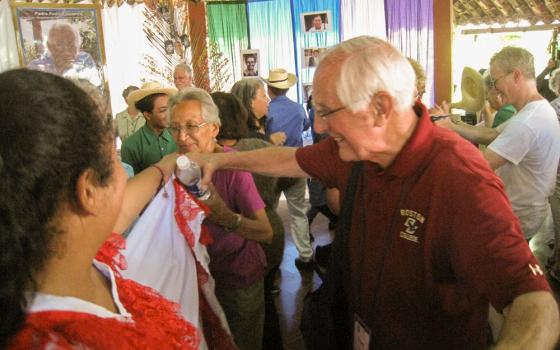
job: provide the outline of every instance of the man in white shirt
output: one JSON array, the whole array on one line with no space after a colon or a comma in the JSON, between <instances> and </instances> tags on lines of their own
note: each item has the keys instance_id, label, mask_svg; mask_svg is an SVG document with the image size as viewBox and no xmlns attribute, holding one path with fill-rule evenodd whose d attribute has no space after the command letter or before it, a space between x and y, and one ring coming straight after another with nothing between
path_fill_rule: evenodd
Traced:
<instances>
[{"instance_id":1,"label":"man in white shirt","mask_svg":"<svg viewBox=\"0 0 560 350\"><path fill-rule=\"evenodd\" d=\"M318 14L313 17L312 26L306 31L309 33L317 32L321 32L325 31L325 29L322 16L319 14Z\"/></svg>"},{"instance_id":2,"label":"man in white shirt","mask_svg":"<svg viewBox=\"0 0 560 350\"><path fill-rule=\"evenodd\" d=\"M512 104L519 112L508 121L496 128L498 135L483 154L505 183L507 193L515 213L519 217L526 240L531 239L541 227L550 213L548 198L553 193L560 154L560 127L555 112L546 99L539 94L536 86L533 56L525 49L514 47L506 47L492 57L490 64L490 73L493 87L501 96L505 103Z\"/></svg>"}]
</instances>

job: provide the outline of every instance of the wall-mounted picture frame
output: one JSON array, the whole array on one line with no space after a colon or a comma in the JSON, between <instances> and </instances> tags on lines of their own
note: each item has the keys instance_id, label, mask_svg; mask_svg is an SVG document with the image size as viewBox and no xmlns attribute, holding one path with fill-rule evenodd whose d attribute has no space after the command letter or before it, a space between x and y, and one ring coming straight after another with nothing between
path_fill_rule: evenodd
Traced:
<instances>
[{"instance_id":1,"label":"wall-mounted picture frame","mask_svg":"<svg viewBox=\"0 0 560 350\"><path fill-rule=\"evenodd\" d=\"M74 79L85 79L95 86L107 97L108 93L106 78L104 74L105 57L102 25L99 5L91 4L72 4L18 3L13 2L12 7L12 12L16 29L19 56L21 66L47 72Z\"/></svg>"},{"instance_id":2,"label":"wall-mounted picture frame","mask_svg":"<svg viewBox=\"0 0 560 350\"><path fill-rule=\"evenodd\" d=\"M309 12L301 14L301 27L303 32L308 33L315 33L332 31L332 22L331 11L325 10L326 11Z\"/></svg>"},{"instance_id":3,"label":"wall-mounted picture frame","mask_svg":"<svg viewBox=\"0 0 560 350\"><path fill-rule=\"evenodd\" d=\"M302 67L305 68L315 68L319 64L321 55L329 48L325 47L313 47L311 48L303 48L301 58L302 56Z\"/></svg>"},{"instance_id":4,"label":"wall-mounted picture frame","mask_svg":"<svg viewBox=\"0 0 560 350\"><path fill-rule=\"evenodd\" d=\"M259 61L260 57L258 48L253 50L240 50L241 61L240 59L241 65L242 78L255 78L259 76L259 71L260 65Z\"/></svg>"}]
</instances>

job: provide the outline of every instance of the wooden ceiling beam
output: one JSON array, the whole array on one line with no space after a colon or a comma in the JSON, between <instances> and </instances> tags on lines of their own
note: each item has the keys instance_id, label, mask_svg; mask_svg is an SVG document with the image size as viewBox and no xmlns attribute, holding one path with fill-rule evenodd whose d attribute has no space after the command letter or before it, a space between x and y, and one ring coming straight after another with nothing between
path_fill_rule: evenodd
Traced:
<instances>
[{"instance_id":1,"label":"wooden ceiling beam","mask_svg":"<svg viewBox=\"0 0 560 350\"><path fill-rule=\"evenodd\" d=\"M464 6L471 18L471 22L475 23L476 24L480 23L482 18L484 17L482 13L480 13L478 9L477 9L473 6L471 1L465 0L456 0Z\"/></svg>"},{"instance_id":2,"label":"wooden ceiling beam","mask_svg":"<svg viewBox=\"0 0 560 350\"><path fill-rule=\"evenodd\" d=\"M478 0L480 1L480 5L478 5L482 8L485 8L488 13L488 18L487 23L495 23L505 17L507 17L507 13L502 12L502 9L498 8L495 3L489 0Z\"/></svg>"},{"instance_id":3,"label":"wooden ceiling beam","mask_svg":"<svg viewBox=\"0 0 560 350\"><path fill-rule=\"evenodd\" d=\"M540 19L544 22L549 22L551 21L549 13L544 9L543 8L542 4L540 1L530 0L525 0L526 4L531 10L535 15L536 19Z\"/></svg>"},{"instance_id":4,"label":"wooden ceiling beam","mask_svg":"<svg viewBox=\"0 0 560 350\"><path fill-rule=\"evenodd\" d=\"M476 7L480 13L484 14L481 16L481 22L486 24L490 24L494 22L495 18L494 14L493 13L487 5L482 0L478 0L480 1L473 2L473 7Z\"/></svg>"},{"instance_id":5,"label":"wooden ceiling beam","mask_svg":"<svg viewBox=\"0 0 560 350\"><path fill-rule=\"evenodd\" d=\"M479 23L490 24L496 23L503 24L509 22L518 22L525 20L534 25L541 21L545 24L551 24L556 20L560 20L560 0L453 0L453 12L454 22L456 25L479 24Z\"/></svg>"},{"instance_id":6,"label":"wooden ceiling beam","mask_svg":"<svg viewBox=\"0 0 560 350\"><path fill-rule=\"evenodd\" d=\"M543 22L546 23L551 23L554 19L554 17L552 13L547 7L543 0L533 0L535 3L535 5L540 11L543 15Z\"/></svg>"},{"instance_id":7,"label":"wooden ceiling beam","mask_svg":"<svg viewBox=\"0 0 560 350\"><path fill-rule=\"evenodd\" d=\"M547 24L543 25L534 25L525 27L505 28L492 28L470 29L461 30L461 34L466 35L480 34L493 33L501 33L520 32L537 31L541 31L554 29L560 27L560 25L556 24Z\"/></svg>"},{"instance_id":8,"label":"wooden ceiling beam","mask_svg":"<svg viewBox=\"0 0 560 350\"><path fill-rule=\"evenodd\" d=\"M552 14L554 18L560 19L560 1L556 0L544 0L544 3L548 9L549 9Z\"/></svg>"},{"instance_id":9,"label":"wooden ceiling beam","mask_svg":"<svg viewBox=\"0 0 560 350\"><path fill-rule=\"evenodd\" d=\"M507 0L507 1L511 6L514 11L521 16L526 15L529 13L526 11L531 10L524 4L518 3L518 1L514 0Z\"/></svg>"},{"instance_id":10,"label":"wooden ceiling beam","mask_svg":"<svg viewBox=\"0 0 560 350\"><path fill-rule=\"evenodd\" d=\"M500 1L494 0L489 0L487 1L495 7L500 13L502 17L508 17L509 13Z\"/></svg>"}]
</instances>

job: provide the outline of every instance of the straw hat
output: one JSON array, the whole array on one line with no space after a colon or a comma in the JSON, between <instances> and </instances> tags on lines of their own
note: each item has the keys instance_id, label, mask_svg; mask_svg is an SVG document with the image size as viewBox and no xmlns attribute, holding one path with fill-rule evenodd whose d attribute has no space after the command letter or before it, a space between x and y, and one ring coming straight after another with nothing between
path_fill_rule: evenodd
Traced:
<instances>
[{"instance_id":1,"label":"straw hat","mask_svg":"<svg viewBox=\"0 0 560 350\"><path fill-rule=\"evenodd\" d=\"M289 73L284 69L278 68L276 69L271 69L269 72L269 77L266 79L263 78L267 85L277 88L282 89L287 89L296 84L297 80L295 74Z\"/></svg>"},{"instance_id":2,"label":"straw hat","mask_svg":"<svg viewBox=\"0 0 560 350\"><path fill-rule=\"evenodd\" d=\"M462 101L452 104L451 107L463 109L470 112L478 112L483 108L486 97L486 91L482 75L477 71L470 67L465 67L462 72L461 85Z\"/></svg>"},{"instance_id":3,"label":"straw hat","mask_svg":"<svg viewBox=\"0 0 560 350\"><path fill-rule=\"evenodd\" d=\"M139 101L145 97L150 95L163 93L168 95L172 96L176 94L178 90L176 88L166 87L157 82L148 82L143 84L141 88L132 92L128 95L127 102L129 105L134 104Z\"/></svg>"}]
</instances>

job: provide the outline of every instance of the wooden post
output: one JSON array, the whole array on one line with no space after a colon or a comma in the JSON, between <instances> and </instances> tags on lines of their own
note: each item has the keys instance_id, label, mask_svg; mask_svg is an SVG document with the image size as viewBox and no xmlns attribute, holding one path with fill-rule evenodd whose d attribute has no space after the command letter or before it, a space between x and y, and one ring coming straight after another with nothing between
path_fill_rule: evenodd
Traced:
<instances>
[{"instance_id":1,"label":"wooden post","mask_svg":"<svg viewBox=\"0 0 560 350\"><path fill-rule=\"evenodd\" d=\"M202 1L195 3L189 0L188 4L190 33L189 31L192 52L193 82L197 87L210 91L209 66L207 43L207 38L208 34L207 30L206 7L206 2Z\"/></svg>"},{"instance_id":2,"label":"wooden post","mask_svg":"<svg viewBox=\"0 0 560 350\"><path fill-rule=\"evenodd\" d=\"M452 92L452 51L453 29L453 0L434 0L433 4L434 32L434 73L435 95L434 101L439 105L443 100L451 102Z\"/></svg>"}]
</instances>

